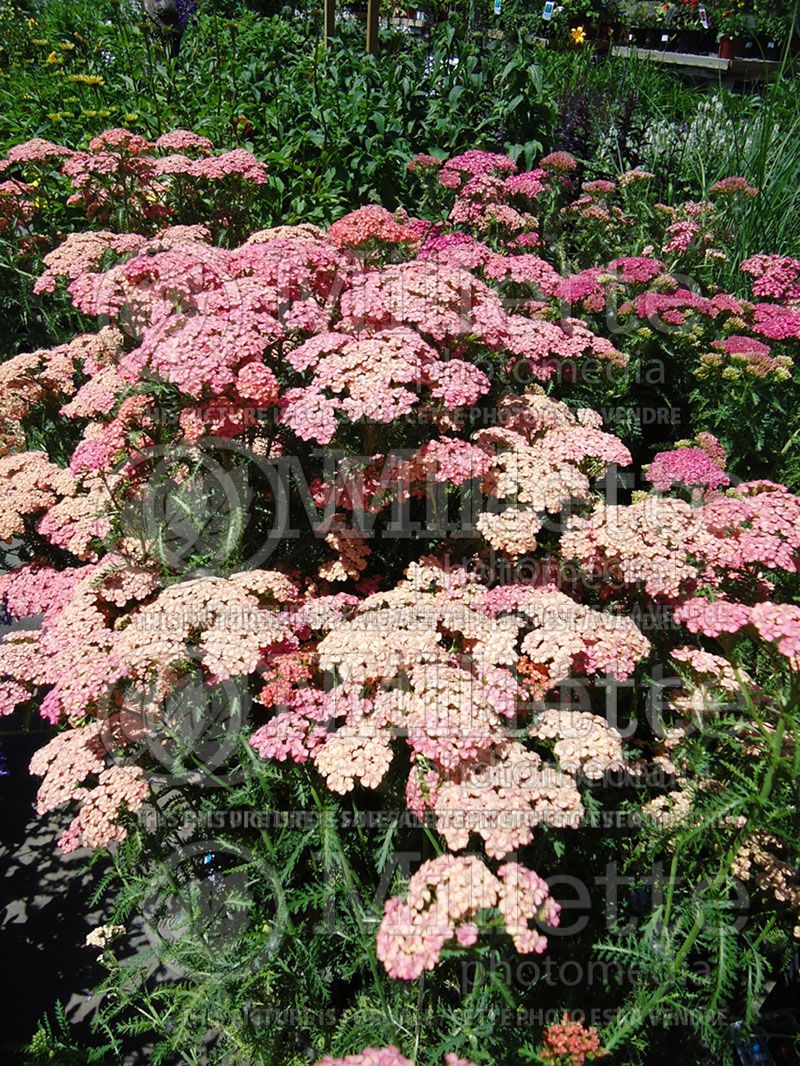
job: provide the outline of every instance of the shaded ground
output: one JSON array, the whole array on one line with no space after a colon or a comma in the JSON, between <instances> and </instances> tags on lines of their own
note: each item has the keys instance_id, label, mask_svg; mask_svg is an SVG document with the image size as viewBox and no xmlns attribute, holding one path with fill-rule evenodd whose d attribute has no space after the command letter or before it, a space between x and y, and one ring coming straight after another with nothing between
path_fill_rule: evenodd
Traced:
<instances>
[{"instance_id":1,"label":"shaded ground","mask_svg":"<svg viewBox=\"0 0 800 1066\"><path fill-rule=\"evenodd\" d=\"M89 903L96 876L85 871L88 852L82 850L66 856L57 850L56 841L70 819L63 811L44 818L37 816L33 806L38 780L27 772L31 755L42 743L42 735L3 736L7 775L0 778L0 876L3 885L0 906L0 954L6 979L6 989L0 1001L0 1063L23 1063L21 1048L30 1040L43 1013L51 1011L57 1000L64 1005L78 1037L95 1005L88 992L102 977L95 951L84 944L86 934L103 920L102 911Z\"/></svg>"}]
</instances>

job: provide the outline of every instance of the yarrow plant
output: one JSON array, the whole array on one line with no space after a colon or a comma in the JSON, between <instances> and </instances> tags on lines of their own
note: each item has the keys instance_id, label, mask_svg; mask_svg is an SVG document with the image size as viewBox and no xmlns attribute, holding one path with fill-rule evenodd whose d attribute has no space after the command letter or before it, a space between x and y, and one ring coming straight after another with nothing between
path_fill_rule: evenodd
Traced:
<instances>
[{"instance_id":1,"label":"yarrow plant","mask_svg":"<svg viewBox=\"0 0 800 1066\"><path fill-rule=\"evenodd\" d=\"M586 402L585 374L600 376L608 392L625 388L664 323L664 355L680 369L705 350L765 357L768 337L784 353L800 338L790 264L765 259L745 266L760 287L753 302L696 290L675 279L676 269L706 256L724 225L711 203L664 209L659 247L636 244L600 263L568 263L637 224L627 193L638 180L588 183L576 199L576 159L556 151L522 174L510 157L473 150L444 161L418 156L411 169L452 201L446 222L365 205L324 230L308 224L261 230L218 244L220 218L188 220L169 206L184 182L264 184L264 167L244 152L215 155L206 139L178 130L153 145L113 130L62 162L80 203L97 219L132 181L126 209L139 226L77 232L47 254L36 288L45 298L60 292L95 326L54 348L20 354L0 366L2 535L11 563L0 581L7 614L19 624L0 644L0 714L38 714L57 730L32 759L40 813L70 808L60 847L112 848L150 871L146 820L178 803L196 814L218 789L252 806L258 796L311 805L321 822L284 852L286 877L298 877L296 899L263 911L283 833L197 845L208 892L246 871L220 916L251 915L253 928L236 926L219 941L262 972L282 936L300 953L309 922L327 920L339 886L374 899L344 920L358 957L341 961L336 992L363 1021L370 1011L350 985L369 973L386 1032L398 990L441 980L442 1003L453 999L453 963L564 954L558 861L585 853L586 821L599 812L615 776L657 806L685 802L694 736L725 698L746 700L753 719L734 741L767 762L789 742L784 707L762 664L792 685L800 660L800 611L781 594L800 567L800 499L777 481L738 477L732 456L707 424L693 425L694 439L637 443L636 455ZM624 1010L608 1038L569 1019L544 1029L539 1062L578 1064L599 1057L631 1036ZM369 852L365 821L346 842L324 819L400 811L416 834L416 852L390 864L395 827ZM733 818L715 887L748 861L763 887L779 835L760 836ZM328 1031L321 1066L409 1063L389 1038L380 1049ZM397 1025L395 1038L419 1060L470 1066L468 1032L445 1048ZM642 694L664 664L679 672L679 687L656 713ZM636 461L650 489L619 497L616 474ZM9 158L9 166L64 159L65 152L39 145ZM606 693L628 690L628 728ZM610 302L631 328L618 337L607 325ZM552 242L547 229L560 219L573 237ZM246 975L236 993L270 997ZM778 779L773 765L758 801L765 805ZM662 968L653 1003L671 994ZM483 991L470 980L466 998L474 1007ZM359 871L349 861L353 847L364 847ZM720 195L755 195L730 183ZM224 1028L232 1048L248 1037ZM795 899L779 886L775 907Z\"/></svg>"}]
</instances>

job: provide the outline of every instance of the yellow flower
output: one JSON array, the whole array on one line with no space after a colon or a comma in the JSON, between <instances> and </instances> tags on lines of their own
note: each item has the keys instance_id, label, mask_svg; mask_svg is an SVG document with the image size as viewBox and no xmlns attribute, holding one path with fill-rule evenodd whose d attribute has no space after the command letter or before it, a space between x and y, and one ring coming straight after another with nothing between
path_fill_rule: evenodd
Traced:
<instances>
[{"instance_id":1,"label":"yellow flower","mask_svg":"<svg viewBox=\"0 0 800 1066\"><path fill-rule=\"evenodd\" d=\"M95 75L76 74L67 76L70 81L92 86L100 86L104 85L104 80L101 76Z\"/></svg>"},{"instance_id":2,"label":"yellow flower","mask_svg":"<svg viewBox=\"0 0 800 1066\"><path fill-rule=\"evenodd\" d=\"M137 113L127 113L122 116L124 122L129 123L137 122L139 117Z\"/></svg>"},{"instance_id":3,"label":"yellow flower","mask_svg":"<svg viewBox=\"0 0 800 1066\"><path fill-rule=\"evenodd\" d=\"M36 18L26 18L26 22L29 29L33 29L37 24Z\"/></svg>"},{"instance_id":4,"label":"yellow flower","mask_svg":"<svg viewBox=\"0 0 800 1066\"><path fill-rule=\"evenodd\" d=\"M36 46L40 47L44 47L49 46L49 42L45 39L32 39L31 43Z\"/></svg>"},{"instance_id":5,"label":"yellow flower","mask_svg":"<svg viewBox=\"0 0 800 1066\"><path fill-rule=\"evenodd\" d=\"M97 117L97 113L95 110L91 110L83 109L82 113L86 117L92 118Z\"/></svg>"},{"instance_id":6,"label":"yellow flower","mask_svg":"<svg viewBox=\"0 0 800 1066\"><path fill-rule=\"evenodd\" d=\"M72 42L62 42L58 47L64 51L69 51L74 50L75 46Z\"/></svg>"},{"instance_id":7,"label":"yellow flower","mask_svg":"<svg viewBox=\"0 0 800 1066\"><path fill-rule=\"evenodd\" d=\"M570 33L573 43L577 45L585 44L586 40L586 34L582 26L579 26L571 29Z\"/></svg>"},{"instance_id":8,"label":"yellow flower","mask_svg":"<svg viewBox=\"0 0 800 1066\"><path fill-rule=\"evenodd\" d=\"M62 61L61 57L58 56L55 51L51 51L46 60L47 63L55 64L56 63L61 63Z\"/></svg>"}]
</instances>

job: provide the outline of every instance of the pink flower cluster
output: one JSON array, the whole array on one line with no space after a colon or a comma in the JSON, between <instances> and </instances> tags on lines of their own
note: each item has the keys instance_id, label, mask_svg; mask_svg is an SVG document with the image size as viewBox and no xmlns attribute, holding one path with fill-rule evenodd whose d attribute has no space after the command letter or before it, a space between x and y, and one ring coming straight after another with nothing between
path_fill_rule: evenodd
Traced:
<instances>
[{"instance_id":1,"label":"pink flower cluster","mask_svg":"<svg viewBox=\"0 0 800 1066\"><path fill-rule=\"evenodd\" d=\"M675 350L737 367L787 369L783 345L800 338L796 262L759 256L744 265L760 303L680 288L650 245L613 244L631 226L632 204L649 184L643 173L587 183L564 215L578 163L557 152L523 174L509 157L483 152L411 161L433 196L455 191L449 222L430 224L368 204L323 230L304 224L259 231L235 247L218 247L212 225L166 226L187 182L224 183L227 193L265 181L263 166L242 150L217 156L209 140L184 130L150 142L123 131L109 131L80 154L31 145L6 166L58 160L91 214L100 219L117 201L121 177L132 180L142 234L101 230L73 235L48 255L37 289L46 294L65 281L75 308L104 325L48 351L25 352L1 367L0 540L19 542L23 563L0 580L0 592L13 618L42 620L0 641L0 714L33 704L49 722L67 727L34 757L41 810L80 805L62 845L103 847L123 839L127 817L146 804L153 761L134 741L165 726L165 703L193 674L209 687L236 680L257 696L250 745L262 758L302 764L336 795L394 788L448 849L412 874L406 895L388 901L378 936L378 954L390 975L410 980L435 967L445 949L473 946L484 923L505 929L521 953L541 953L559 910L543 878L508 857L547 832L577 827L585 814L581 788L612 773L635 771L658 746L632 754L595 699L583 710L565 708L571 684L632 679L653 650L629 607L666 603L678 625L705 638L701 648L663 636L688 679L672 706L678 718L692 710L690 683L721 696L732 692L732 667L706 643L745 638L767 643L794 671L800 667L800 608L772 601L774 572L800 569L800 500L781 485L751 481L730 489L724 448L709 432L655 455L646 475L657 491L609 506L595 483L632 456L595 411L562 401L582 361L600 363L612 377L627 357L563 306L601 317L610 300L631 323L632 344L650 344L656 324L675 330ZM258 463L285 457L307 478L308 497L321 511L286 574L282 568L165 578L156 533L125 524L150 498L152 469L164 455L174 486L185 487L209 437ZM688 204L659 213L670 257L711 252L717 217L711 204ZM582 240L604 235L600 262L566 278L554 267L545 219L574 220ZM373 548L405 506L413 523L425 511L446 529L459 509L467 536L441 541L426 529L394 554ZM548 1062L574 1065L601 1054L597 1037L568 1021L549 1030ZM32 441L55 412L70 425L70 450L35 450ZM275 502L257 477L241 491L247 518L259 523ZM334 1066L407 1065L398 1050L368 1048ZM701 490L682 500L675 487Z\"/></svg>"},{"instance_id":2,"label":"pink flower cluster","mask_svg":"<svg viewBox=\"0 0 800 1066\"><path fill-rule=\"evenodd\" d=\"M368 1047L358 1053L340 1058L326 1056L314 1066L414 1066L413 1062L402 1055L396 1046L390 1046L386 1048L378 1048ZM454 1053L448 1051L444 1058L444 1066L475 1066L471 1062L458 1056Z\"/></svg>"},{"instance_id":3,"label":"pink flower cluster","mask_svg":"<svg viewBox=\"0 0 800 1066\"><path fill-rule=\"evenodd\" d=\"M730 480L728 476L713 460L706 451L698 447L685 447L657 453L647 470L646 477L655 488L666 493L676 484L690 487L694 486L712 490L728 485Z\"/></svg>"},{"instance_id":4,"label":"pink flower cluster","mask_svg":"<svg viewBox=\"0 0 800 1066\"><path fill-rule=\"evenodd\" d=\"M452 940L466 948L476 942L479 932L476 921L482 912L494 910L499 912L506 930L521 953L543 953L547 940L531 922L544 927L558 926L560 908L550 895L546 883L533 871L513 862L502 866L495 877L479 859L472 856L457 858L446 855L424 863L410 879L405 900L396 896L387 902L377 938L377 955L391 976L410 981L435 967L446 944Z\"/></svg>"},{"instance_id":5,"label":"pink flower cluster","mask_svg":"<svg viewBox=\"0 0 800 1066\"><path fill-rule=\"evenodd\" d=\"M508 156L472 149L460 155L451 157L443 162L439 175L439 181L446 189L457 189L470 178L483 175L512 174L517 170L516 164Z\"/></svg>"},{"instance_id":6,"label":"pink flower cluster","mask_svg":"<svg viewBox=\"0 0 800 1066\"><path fill-rule=\"evenodd\" d=\"M800 261L790 257L774 255L756 255L742 262L739 268L754 278L753 293L760 298L774 301L783 304L797 304L800 300Z\"/></svg>"},{"instance_id":7,"label":"pink flower cluster","mask_svg":"<svg viewBox=\"0 0 800 1066\"><path fill-rule=\"evenodd\" d=\"M71 190L68 203L82 207L89 221L102 220L114 222L118 213L140 226L161 226L177 213L186 185L195 185L195 200L223 182L229 197L237 184L264 185L268 180L266 167L249 152L240 148L214 155L212 141L191 131L175 130L161 136L153 143L124 129L112 129L92 139L86 151L75 151L38 138L12 148L6 158L0 162L0 173L18 169L24 173L34 168L40 177L42 166L47 168L47 181L54 179L53 164L60 164L60 173L68 179ZM227 214L226 205L219 209Z\"/></svg>"},{"instance_id":8,"label":"pink flower cluster","mask_svg":"<svg viewBox=\"0 0 800 1066\"><path fill-rule=\"evenodd\" d=\"M713 199L716 197L729 197L740 196L751 199L756 198L759 194L759 189L751 185L746 179L736 176L729 176L714 183L709 190L709 196Z\"/></svg>"},{"instance_id":9,"label":"pink flower cluster","mask_svg":"<svg viewBox=\"0 0 800 1066\"><path fill-rule=\"evenodd\" d=\"M719 375L722 379L737 380L744 375L752 378L785 381L791 377L791 371L794 365L791 357L787 355L773 355L771 346L756 338L745 335L732 335L724 339L712 341L711 350L700 357L699 364L693 373L702 380L713 374Z\"/></svg>"}]
</instances>

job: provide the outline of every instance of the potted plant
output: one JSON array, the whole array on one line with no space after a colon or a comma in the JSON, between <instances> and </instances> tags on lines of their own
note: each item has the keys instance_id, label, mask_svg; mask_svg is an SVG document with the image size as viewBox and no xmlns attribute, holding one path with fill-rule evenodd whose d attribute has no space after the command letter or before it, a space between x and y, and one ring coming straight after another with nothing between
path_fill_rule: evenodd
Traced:
<instances>
[{"instance_id":1,"label":"potted plant","mask_svg":"<svg viewBox=\"0 0 800 1066\"><path fill-rule=\"evenodd\" d=\"M648 5L649 11L646 21L647 34L645 40L645 47L656 50L667 50L673 41L674 33L671 23L673 5L667 2L654 5Z\"/></svg>"},{"instance_id":2,"label":"potted plant","mask_svg":"<svg viewBox=\"0 0 800 1066\"><path fill-rule=\"evenodd\" d=\"M753 10L755 26L755 41L759 57L772 61L777 61L781 59L786 42L791 39L793 32L793 11L789 11L782 5L766 0L754 0Z\"/></svg>"},{"instance_id":3,"label":"potted plant","mask_svg":"<svg viewBox=\"0 0 800 1066\"><path fill-rule=\"evenodd\" d=\"M744 0L723 0L720 4L714 5L713 21L719 45L718 54L720 58L729 59L735 58L739 53L743 40L750 32L748 3Z\"/></svg>"},{"instance_id":4,"label":"potted plant","mask_svg":"<svg viewBox=\"0 0 800 1066\"><path fill-rule=\"evenodd\" d=\"M579 47L589 43L608 42L610 37L609 28L619 20L619 3L615 0L564 0L563 4L557 8L551 23L551 33L556 40L569 47Z\"/></svg>"},{"instance_id":5,"label":"potted plant","mask_svg":"<svg viewBox=\"0 0 800 1066\"><path fill-rule=\"evenodd\" d=\"M715 43L715 37L709 26L707 10L700 0L682 0L673 8L672 17L672 25L677 29L676 44L676 51L693 54L702 54L713 51Z\"/></svg>"},{"instance_id":6,"label":"potted plant","mask_svg":"<svg viewBox=\"0 0 800 1066\"><path fill-rule=\"evenodd\" d=\"M633 5L626 10L625 25L625 38L627 43L634 46L643 48L648 47L648 36L650 29L648 22L650 14L650 3L638 3Z\"/></svg>"},{"instance_id":7,"label":"potted plant","mask_svg":"<svg viewBox=\"0 0 800 1066\"><path fill-rule=\"evenodd\" d=\"M661 40L667 29L667 16L672 6L668 3L662 3L656 4L646 2L637 4L631 11L630 19L632 27L629 40L638 47L648 49L663 49L667 42Z\"/></svg>"}]
</instances>

